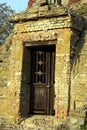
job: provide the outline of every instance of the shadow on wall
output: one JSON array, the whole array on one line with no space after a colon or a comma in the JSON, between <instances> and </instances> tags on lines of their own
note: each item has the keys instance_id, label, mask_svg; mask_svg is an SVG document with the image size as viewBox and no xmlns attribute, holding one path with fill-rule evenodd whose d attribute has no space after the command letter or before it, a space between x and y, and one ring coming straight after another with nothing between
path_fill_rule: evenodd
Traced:
<instances>
[{"instance_id":1,"label":"shadow on wall","mask_svg":"<svg viewBox=\"0 0 87 130\"><path fill-rule=\"evenodd\" d=\"M29 105L30 91L30 80L31 74L30 76L31 72L30 68L31 62L30 64L31 58L30 53L30 49L24 46L23 49L23 53L22 68L22 74L21 87L20 100L19 115L22 117L27 117L29 114Z\"/></svg>"},{"instance_id":2,"label":"shadow on wall","mask_svg":"<svg viewBox=\"0 0 87 130\"><path fill-rule=\"evenodd\" d=\"M70 52L70 66L71 64L70 68L72 72L73 66L75 66L79 61L80 63L80 58L82 49L84 45L84 39L85 35L84 30L80 33L76 32L78 33L75 32L72 34L71 39Z\"/></svg>"},{"instance_id":3,"label":"shadow on wall","mask_svg":"<svg viewBox=\"0 0 87 130\"><path fill-rule=\"evenodd\" d=\"M71 74L72 70L75 71L76 69L76 65L80 63L80 58L82 51L83 48L85 43L84 39L86 34L85 33L86 28L85 27L85 23L87 26L87 22L85 19L84 24L84 26L82 31L80 32L79 32L75 30L73 30L73 32L71 36L71 39L70 44L71 42L70 47L70 69L69 84L68 99L68 103L69 107L68 105L68 111L70 111L70 107L71 97Z\"/></svg>"}]
</instances>

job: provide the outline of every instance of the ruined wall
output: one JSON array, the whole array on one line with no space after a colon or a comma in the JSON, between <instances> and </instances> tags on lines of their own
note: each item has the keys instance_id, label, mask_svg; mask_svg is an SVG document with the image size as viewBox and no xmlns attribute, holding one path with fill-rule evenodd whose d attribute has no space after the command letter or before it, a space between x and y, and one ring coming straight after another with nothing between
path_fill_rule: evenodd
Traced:
<instances>
[{"instance_id":1,"label":"ruined wall","mask_svg":"<svg viewBox=\"0 0 87 130\"><path fill-rule=\"evenodd\" d=\"M61 117L65 117L70 108L70 100L69 102L70 94L69 90L70 88L70 48L71 37L72 33L73 33L71 28L77 29L80 32L82 30L81 19L80 20L79 16L75 16L75 14L73 14L70 16L68 16L66 9L67 8L63 8L62 10L61 6L58 10L60 10L61 14L60 12L59 17L52 17L53 15L55 16L55 14L53 14L49 12L49 14L44 14L44 12L40 13L42 17L46 15L46 17L52 15L52 16L48 18L37 19L33 18L34 20L31 19L31 12L28 18L28 16L27 15L27 20L29 17L30 21L23 22L19 22L15 25L14 32L13 45L14 43L16 47L20 48L21 55L19 55L19 52L14 51L13 56L15 62L15 58L14 55L16 54L19 60L18 61L21 59L20 66L19 68L19 62L17 63L15 64L15 68L17 68L22 71L20 71L21 81L20 83L20 80L17 80L17 90L19 93L14 97L16 98L18 94L20 98L19 97L18 101L20 105L17 108L17 110L22 116L27 115L28 115L29 111L29 86L30 86L28 82L30 82L28 78L27 80L27 75L30 76L30 72L28 75L26 72L28 71L29 72L31 71L29 70L25 70L25 66L30 65L27 63L30 61L28 49L27 51L26 46L31 46L44 45L48 45L55 44L56 46L56 50L55 69L55 85L54 83L55 89L55 105L54 103L55 112L56 116ZM27 54L29 61L27 61L27 57L26 60L26 64L23 58L25 54L26 56ZM14 17L14 21L19 21L19 17ZM14 91L15 84L14 86L14 82L15 83L13 80L12 86ZM24 16L25 14L22 16L24 17L20 16L20 18L21 20L25 18ZM17 78L16 74L15 76L14 74L14 79ZM62 14L65 16L64 17L60 15ZM77 24L77 20L79 21ZM24 55L24 51L26 51L25 53ZM33 14L32 18L34 16ZM13 113L12 111L11 114ZM21 50L22 48L22 52Z\"/></svg>"},{"instance_id":2,"label":"ruined wall","mask_svg":"<svg viewBox=\"0 0 87 130\"><path fill-rule=\"evenodd\" d=\"M70 47L70 40L71 30L65 29L66 30L61 30L61 32L59 36L58 42L56 46L56 55L55 70L55 96L56 94L55 101L55 105L56 115L61 118L63 118L67 116L69 102L68 101L69 97L68 92L69 88L70 72L70 64L69 60L70 61L69 57L70 57L69 53Z\"/></svg>"},{"instance_id":3,"label":"ruined wall","mask_svg":"<svg viewBox=\"0 0 87 130\"><path fill-rule=\"evenodd\" d=\"M47 4L47 6L39 8L39 12L37 9L35 10L31 8L30 11L28 10L22 14L18 14L15 16L13 16L14 22L17 22L15 26L13 31L12 44L10 50L10 54L6 59L9 59L8 57L10 56L10 62L7 66L8 67L8 71L5 72L11 72L10 73L10 78L7 74L7 78L6 83L8 83L10 87L9 86L8 107L8 111L5 107L5 110L7 113L15 118L17 118L17 116L28 116L29 112L30 83L31 68L30 67L31 62L30 55L30 51L29 47L31 46L48 45L54 45L56 46L55 63L55 84L54 82L55 96L54 102L55 115L61 118L65 118L70 110L70 105L73 106L73 97L71 94L73 95L73 91L75 93L76 90L74 90L73 83L75 84L72 73L74 69L74 59L73 59L71 64L72 53L72 51L74 55L73 43L75 47L75 43L80 39L80 34L82 31L83 26L82 25L82 20L79 15L77 15L74 13L72 13L65 8L60 7L56 8L56 7L52 5L52 11L50 5L50 11ZM72 97L72 100L70 100L71 98ZM8 63L7 60L6 63ZM33 10L33 15L32 13ZM5 68L5 64L4 67Z\"/></svg>"},{"instance_id":4,"label":"ruined wall","mask_svg":"<svg viewBox=\"0 0 87 130\"><path fill-rule=\"evenodd\" d=\"M86 0L62 0L62 5L67 6L68 6L68 4L72 5L70 4L75 3L81 2L82 5L85 1Z\"/></svg>"},{"instance_id":5,"label":"ruined wall","mask_svg":"<svg viewBox=\"0 0 87 130\"><path fill-rule=\"evenodd\" d=\"M62 2L62 5L67 6L67 5L69 1L70 0L62 0L61 4Z\"/></svg>"},{"instance_id":6,"label":"ruined wall","mask_svg":"<svg viewBox=\"0 0 87 130\"><path fill-rule=\"evenodd\" d=\"M27 60L28 58L29 60L24 61L23 60L19 63L23 65L21 70L22 70L20 75L22 75L21 83L22 85L20 89L20 80L17 80L17 91L19 91L20 99L18 100L21 100L20 108L20 114L23 116L28 114L29 112L29 106L26 105L29 105L29 99L27 101L26 97L29 98L29 85L27 82L27 81L29 82L29 79L27 79L27 72L26 74L27 71L30 73L28 74L29 76L31 71L29 70L25 70L25 67L29 68L29 66L27 67L26 66L30 64L27 64L27 63L30 59L29 57L29 53L29 51L27 55L27 48L22 46L24 42L25 47L26 46L32 46L33 42L34 41L35 41L34 46L36 42L36 46L38 42L39 41L46 41L43 43L48 43L48 45L56 43L56 51L55 72L56 70L55 75L55 107L54 105L57 117L58 116L66 116L67 112L68 100L68 85L66 79L67 79L68 71L67 73L69 57L70 37L70 33L71 31L65 28L66 29L62 29L64 25L64 23L62 18L61 17L61 22L63 25L61 25L61 29L59 30L56 29L58 26L60 29L60 26L55 24L55 20L52 21L52 19L51 20L45 20L41 22L37 21L34 26L34 24L32 24L32 28L30 28L29 32L25 33L28 28L30 24L30 23L27 22L27 24L23 23L25 26L21 25L23 24L18 24L16 25L14 30L17 34L14 35L13 43L17 44L16 45L16 47L21 46L21 49L23 49L23 51L26 51L26 56L28 56ZM42 24L41 30L42 31L37 32L37 33L33 31L35 30L36 31L39 24L44 23L42 22L47 23L47 24L45 25ZM48 28L51 23L53 24L51 28L55 28L55 31L50 29L46 31L45 30L44 28ZM61 93L61 91L64 86L66 86L65 89L64 95ZM16 52L16 54L20 59L20 55L15 50L14 56ZM18 68L19 62L15 64L15 68ZM60 110L63 111L63 115L59 114ZM18 43L19 39L22 39L21 44ZM22 30L21 31L21 26L25 28ZM14 88L14 81L13 83L12 88ZM65 94L66 98L64 101L64 96ZM23 53L22 55L24 58L24 52L21 53ZM19 108L18 106L18 109L16 104L17 111ZM14 74L14 78L15 80L15 76L18 77L15 75ZM64 82L62 82L62 79L64 79ZM68 23L66 21L67 25L68 27ZM11 107L15 107L12 105L11 105ZM16 28L17 26L17 30L16 32ZM24 83L24 79L25 77L25 81ZM41 45L41 42L40 43L39 45ZM66 106L65 108L63 107ZM12 108L10 109L13 110ZM21 52L21 50L19 51ZM11 66L13 66L12 64ZM65 77L64 75L65 73ZM12 111L11 112L12 115ZM39 26L40 27L41 25ZM33 29L34 27L34 30ZM41 28L38 28L39 29ZM14 94L14 91L13 92ZM65 112L65 115L64 114Z\"/></svg>"},{"instance_id":7,"label":"ruined wall","mask_svg":"<svg viewBox=\"0 0 87 130\"><path fill-rule=\"evenodd\" d=\"M79 40L77 39L78 40L76 45L74 47L73 45L74 52L72 56L71 67L71 105L72 103L71 107L71 111L73 109L76 109L83 106L87 104L87 93L86 95L87 87L87 59L86 61L87 53L87 31L85 30L84 32L84 29L82 34L80 34L80 38ZM74 39L76 39L75 37Z\"/></svg>"},{"instance_id":8,"label":"ruined wall","mask_svg":"<svg viewBox=\"0 0 87 130\"><path fill-rule=\"evenodd\" d=\"M9 108L8 109L9 95L10 79L10 58L11 52L10 48L11 50L12 40L11 42L12 35L10 35L6 40L3 45L0 45L0 114L4 115L9 113L7 113L7 112Z\"/></svg>"}]
</instances>

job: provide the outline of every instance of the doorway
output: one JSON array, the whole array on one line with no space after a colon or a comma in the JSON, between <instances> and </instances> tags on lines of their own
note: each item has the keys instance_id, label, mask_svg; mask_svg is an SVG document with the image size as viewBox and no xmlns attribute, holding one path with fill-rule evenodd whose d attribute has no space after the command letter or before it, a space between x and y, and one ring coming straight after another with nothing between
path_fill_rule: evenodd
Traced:
<instances>
[{"instance_id":1,"label":"doorway","mask_svg":"<svg viewBox=\"0 0 87 130\"><path fill-rule=\"evenodd\" d=\"M32 114L39 114L54 115L54 81L55 59L55 46L53 45L49 45L51 46L43 46L35 47L31 47L31 78L30 95L30 108L29 113Z\"/></svg>"}]
</instances>

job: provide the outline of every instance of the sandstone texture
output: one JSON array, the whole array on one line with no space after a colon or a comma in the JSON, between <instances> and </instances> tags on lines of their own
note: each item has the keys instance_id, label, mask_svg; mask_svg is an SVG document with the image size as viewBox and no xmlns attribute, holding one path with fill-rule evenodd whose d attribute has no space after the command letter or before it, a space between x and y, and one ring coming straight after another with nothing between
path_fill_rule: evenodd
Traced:
<instances>
[{"instance_id":1,"label":"sandstone texture","mask_svg":"<svg viewBox=\"0 0 87 130\"><path fill-rule=\"evenodd\" d=\"M30 124L29 116L30 88L30 82L31 68L32 70L31 63L31 57L30 59L31 51L32 46L36 47L41 46L48 46L55 45L55 71L54 94L54 105L55 115L55 119L59 118L63 120L69 115L72 115L65 120L61 125L61 123L56 126L57 120L54 126L52 121L49 117L44 119L40 116L40 123L39 119L31 117L31 121L34 121L32 126L36 130L35 127L39 130L41 124L41 130L62 130L80 130L81 125L84 126L84 122L86 115L86 109L87 108L83 109L87 102L87 59L86 61L87 53L87 30L85 29L86 21L83 17L71 9L67 9L66 7L60 6L54 4L48 5L45 0L42 0L39 5L37 1L31 8L27 8L23 13L17 14L11 17L10 21L16 23L12 34L9 36L4 44L0 46L0 114L4 116L6 115L9 116L9 121L13 122L20 118L21 121L23 117L23 122L22 120L20 124L17 129L22 130L25 126L25 124ZM28 121L27 118L24 122L25 117L29 117ZM66 124L70 123L70 126ZM23 123L23 128L21 127ZM37 128L37 124L39 125ZM13 130L16 128L12 128ZM77 123L80 122L81 124ZM46 124L48 125L43 125Z\"/></svg>"}]
</instances>

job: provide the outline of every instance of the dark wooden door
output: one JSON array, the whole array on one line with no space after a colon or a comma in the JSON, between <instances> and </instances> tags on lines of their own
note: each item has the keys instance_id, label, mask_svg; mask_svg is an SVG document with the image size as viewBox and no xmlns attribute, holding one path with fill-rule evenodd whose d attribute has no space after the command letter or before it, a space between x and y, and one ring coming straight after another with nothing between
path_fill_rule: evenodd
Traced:
<instances>
[{"instance_id":1,"label":"dark wooden door","mask_svg":"<svg viewBox=\"0 0 87 130\"><path fill-rule=\"evenodd\" d=\"M54 66L55 60L54 62L55 58L55 46L48 46L44 47L33 47L31 53L32 53L32 57L31 72L32 73L31 80L30 97L30 113L33 114L45 114L49 115L53 114L54 110Z\"/></svg>"}]
</instances>

